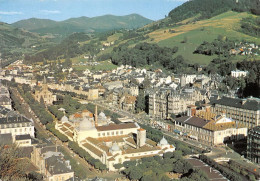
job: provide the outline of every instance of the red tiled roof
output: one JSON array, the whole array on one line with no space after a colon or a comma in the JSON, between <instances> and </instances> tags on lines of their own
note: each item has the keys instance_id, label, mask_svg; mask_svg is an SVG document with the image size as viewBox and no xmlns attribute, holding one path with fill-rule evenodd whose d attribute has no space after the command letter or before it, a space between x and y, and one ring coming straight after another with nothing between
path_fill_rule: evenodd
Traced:
<instances>
[{"instance_id":1,"label":"red tiled roof","mask_svg":"<svg viewBox=\"0 0 260 181\"><path fill-rule=\"evenodd\" d=\"M113 124L105 126L98 126L95 128L99 131L103 131L116 130L124 129L137 128L136 124L134 123L128 123L124 124Z\"/></svg>"},{"instance_id":2,"label":"red tiled roof","mask_svg":"<svg viewBox=\"0 0 260 181\"><path fill-rule=\"evenodd\" d=\"M76 118L82 118L82 115L78 113L75 113L74 116Z\"/></svg>"},{"instance_id":3,"label":"red tiled roof","mask_svg":"<svg viewBox=\"0 0 260 181\"><path fill-rule=\"evenodd\" d=\"M104 154L98 149L88 143L84 143L83 146L89 150L96 155L100 157Z\"/></svg>"}]
</instances>

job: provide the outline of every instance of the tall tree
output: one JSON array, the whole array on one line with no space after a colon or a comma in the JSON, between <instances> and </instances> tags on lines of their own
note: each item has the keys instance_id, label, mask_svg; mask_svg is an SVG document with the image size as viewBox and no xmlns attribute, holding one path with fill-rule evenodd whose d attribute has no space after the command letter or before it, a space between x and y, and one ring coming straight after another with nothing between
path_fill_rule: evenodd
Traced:
<instances>
[{"instance_id":1,"label":"tall tree","mask_svg":"<svg viewBox=\"0 0 260 181\"><path fill-rule=\"evenodd\" d=\"M18 158L18 147L15 145L8 146L4 145L1 145L0 148L0 178L3 180L9 181L16 180L25 180L26 176L25 174L25 170L27 166L27 164L21 162Z\"/></svg>"},{"instance_id":2,"label":"tall tree","mask_svg":"<svg viewBox=\"0 0 260 181\"><path fill-rule=\"evenodd\" d=\"M145 96L143 90L140 90L139 93L138 97L137 95L136 106L136 112L138 113L145 110L146 106L145 101Z\"/></svg>"}]
</instances>

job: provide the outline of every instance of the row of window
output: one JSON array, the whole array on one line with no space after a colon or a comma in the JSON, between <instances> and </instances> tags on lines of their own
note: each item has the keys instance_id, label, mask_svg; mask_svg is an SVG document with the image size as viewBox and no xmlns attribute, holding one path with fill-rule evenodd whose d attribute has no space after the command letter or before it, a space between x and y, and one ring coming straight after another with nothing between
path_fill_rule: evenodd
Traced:
<instances>
[{"instance_id":1,"label":"row of window","mask_svg":"<svg viewBox=\"0 0 260 181\"><path fill-rule=\"evenodd\" d=\"M16 123L14 124L5 124L1 125L1 129L8 128L24 127L28 127L31 126L31 123Z\"/></svg>"},{"instance_id":2,"label":"row of window","mask_svg":"<svg viewBox=\"0 0 260 181\"><path fill-rule=\"evenodd\" d=\"M98 133L98 137L101 137L102 134L102 137L109 136L122 135L123 135L123 131L113 131L111 132L104 132L101 134L102 133Z\"/></svg>"},{"instance_id":3,"label":"row of window","mask_svg":"<svg viewBox=\"0 0 260 181\"><path fill-rule=\"evenodd\" d=\"M10 129L4 130L0 130L0 134L14 133L21 132L19 133L23 132L27 132L27 131L31 132L32 130L32 128L18 128L20 129L16 128L18 129Z\"/></svg>"}]
</instances>

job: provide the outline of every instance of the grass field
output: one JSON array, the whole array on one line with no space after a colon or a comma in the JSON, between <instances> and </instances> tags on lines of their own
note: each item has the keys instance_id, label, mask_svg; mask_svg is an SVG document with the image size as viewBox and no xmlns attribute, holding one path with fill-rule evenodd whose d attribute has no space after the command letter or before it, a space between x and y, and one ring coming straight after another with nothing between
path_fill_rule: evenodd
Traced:
<instances>
[{"instance_id":1,"label":"grass field","mask_svg":"<svg viewBox=\"0 0 260 181\"><path fill-rule=\"evenodd\" d=\"M103 62L97 62L100 63L100 64L92 66L88 65L73 66L74 69L76 70L80 70L80 71L88 69L93 71L106 70L112 70L116 68L117 68L117 66L113 64L109 61L101 61Z\"/></svg>"},{"instance_id":2,"label":"grass field","mask_svg":"<svg viewBox=\"0 0 260 181\"><path fill-rule=\"evenodd\" d=\"M159 46L173 47L176 46L180 48L176 55L181 55L191 63L208 64L212 59L217 56L210 56L195 54L193 54L194 50L204 41L210 42L217 38L220 35L226 36L230 38L233 38L241 40L244 39L248 41L252 41L260 44L260 39L246 35L238 31L240 26L239 23L242 18L250 16L246 13L238 13L230 11L215 17L208 20L199 21L194 24L183 25L178 27L173 28L177 33L169 33L168 30L165 34L165 29L161 29L151 33L150 37L154 38L154 41L158 43ZM188 39L187 43L181 43L185 37ZM238 59L244 59L244 57L240 58Z\"/></svg>"},{"instance_id":3,"label":"grass field","mask_svg":"<svg viewBox=\"0 0 260 181\"><path fill-rule=\"evenodd\" d=\"M108 37L107 40L109 42L115 41L119 39L119 37L120 37L124 34L120 33L116 33L113 35Z\"/></svg>"}]
</instances>

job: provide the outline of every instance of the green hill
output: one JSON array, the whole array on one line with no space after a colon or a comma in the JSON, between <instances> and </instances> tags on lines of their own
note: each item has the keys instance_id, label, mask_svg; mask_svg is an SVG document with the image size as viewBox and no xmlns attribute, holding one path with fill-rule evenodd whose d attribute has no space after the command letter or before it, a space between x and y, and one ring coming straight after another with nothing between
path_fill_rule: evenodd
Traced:
<instances>
[{"instance_id":1,"label":"green hill","mask_svg":"<svg viewBox=\"0 0 260 181\"><path fill-rule=\"evenodd\" d=\"M118 29L129 29L138 28L143 26L152 22L153 21L136 14L130 14L132 15L122 16L107 15L96 17L91 18L85 17L73 18L63 21L58 21L60 22L49 20L32 18L26 20L22 20L12 24L13 26L25 29L30 31L35 32L42 34L49 34L47 33L55 34L68 35L75 32L91 32L104 31Z\"/></svg>"},{"instance_id":2,"label":"green hill","mask_svg":"<svg viewBox=\"0 0 260 181\"><path fill-rule=\"evenodd\" d=\"M50 26L54 26L57 22L52 20L46 19L41 19L33 18L29 18L31 19L23 20L19 21L12 24L15 27L21 28L25 29L29 31L33 31L33 30L45 28Z\"/></svg>"},{"instance_id":3,"label":"green hill","mask_svg":"<svg viewBox=\"0 0 260 181\"><path fill-rule=\"evenodd\" d=\"M66 41L61 42L61 44L55 48L52 48L48 51L42 52L42 56L46 59L55 59L58 57L68 57L72 58L78 56L82 58L84 54L98 55L97 56L99 60L105 60L112 56L115 50L114 47L124 47L125 51L129 50L130 53L132 48L141 43L156 44L163 48L165 47L172 48L178 47L178 51L174 53L172 58L176 58L181 55L187 63L209 64L217 55L210 56L201 54L194 54L194 52L204 41L211 42L221 36L226 37L229 39L237 39L237 41L255 42L260 45L260 38L252 36L246 34L241 31L241 26L244 18L253 17L258 17L246 12L241 13L230 11L228 11L212 18L198 21L191 21L195 18L190 18L182 21L175 25L171 25L165 26L164 22L168 22L169 18L164 19L157 22L154 22L139 29L130 31L126 31L122 30L109 33L101 33L102 37L95 36L89 37L89 39L84 40L81 38L76 40L72 35L69 40L75 43L69 43L70 47L68 50L64 51L64 47L66 48ZM234 61L243 60L246 56L237 56L235 57L231 57ZM107 47L103 47L103 43L113 41L114 44ZM75 34L76 36L81 35L79 34ZM75 39L75 41L71 40ZM100 49L104 48L104 50Z\"/></svg>"},{"instance_id":4,"label":"green hill","mask_svg":"<svg viewBox=\"0 0 260 181\"><path fill-rule=\"evenodd\" d=\"M0 45L1 55L3 59L18 57L22 56L22 54L27 53L36 52L42 49L42 48L46 48L53 43L51 43L47 40L49 39L45 39L39 36L38 34L29 32L27 30L23 30L14 27L5 23L0 22Z\"/></svg>"},{"instance_id":5,"label":"green hill","mask_svg":"<svg viewBox=\"0 0 260 181\"><path fill-rule=\"evenodd\" d=\"M216 55L209 56L200 54L195 54L193 53L199 45L201 45L204 41L211 42L219 36L223 36L232 39L236 39L240 41L244 40L248 42L254 42L260 45L260 39L251 35L247 35L242 31L241 26L245 18L252 17L258 17L246 12L241 13L232 11L228 11L208 19L193 21L195 17L190 18L171 25L164 25L169 22L169 18L166 18L157 22L154 22L134 32L125 32L117 35L121 35L117 39L117 45L112 46L103 51L98 54L101 55L113 52L114 47L125 45L129 48L134 48L137 44L145 42L151 44L157 44L161 47L165 47L172 48L178 46L178 52L173 55L173 58L180 55L189 63L209 64L213 59L217 57ZM237 56L233 57L234 61L243 60L246 56ZM186 42L184 43L185 38Z\"/></svg>"},{"instance_id":6,"label":"green hill","mask_svg":"<svg viewBox=\"0 0 260 181\"><path fill-rule=\"evenodd\" d=\"M200 15L196 17L197 20L206 19L210 18L228 11L233 10L231 11L242 12L249 12L260 15L260 2L256 0L190 0L178 7L169 12L169 16L174 23L193 17L199 14Z\"/></svg>"}]
</instances>

